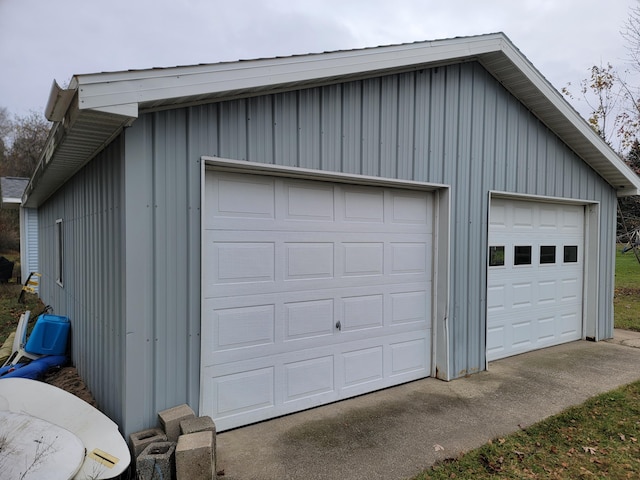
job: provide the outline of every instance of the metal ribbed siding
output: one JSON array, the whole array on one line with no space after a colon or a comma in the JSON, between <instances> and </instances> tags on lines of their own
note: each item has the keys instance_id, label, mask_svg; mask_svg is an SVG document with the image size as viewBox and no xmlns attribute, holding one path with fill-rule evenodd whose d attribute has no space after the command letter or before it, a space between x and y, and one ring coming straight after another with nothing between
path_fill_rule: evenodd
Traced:
<instances>
[{"instance_id":1,"label":"metal ribbed siding","mask_svg":"<svg viewBox=\"0 0 640 480\"><path fill-rule=\"evenodd\" d=\"M20 256L22 282L26 281L30 273L35 272L39 272L38 263L38 214L37 209L21 207L20 211L21 233L21 249ZM39 291L39 287L36 287L36 291Z\"/></svg>"},{"instance_id":2,"label":"metal ribbed siding","mask_svg":"<svg viewBox=\"0 0 640 480\"><path fill-rule=\"evenodd\" d=\"M191 116L183 109L142 116L125 134L125 196L127 200L125 223L127 298L125 303L127 339L126 343L125 418L122 425L126 434L156 425L158 411L185 403L197 410L199 397L200 331L200 150L210 148L209 139L218 138L210 128L218 128ZM224 129L234 140L224 142L233 146L245 136L244 130L238 132L228 125ZM200 115L216 114L213 110L203 107Z\"/></svg>"},{"instance_id":3,"label":"metal ribbed siding","mask_svg":"<svg viewBox=\"0 0 640 480\"><path fill-rule=\"evenodd\" d=\"M93 161L85 167L38 209L39 223L39 248L42 253L40 268L42 274L40 296L44 303L53 306L55 314L68 316L71 322L72 354L74 363L96 398L101 409L117 422L122 421L122 389L125 357L123 311L124 287L122 264L124 260L122 218L122 160L120 140L116 140ZM58 218L63 218L64 253L63 288L56 284L54 229Z\"/></svg>"}]
</instances>

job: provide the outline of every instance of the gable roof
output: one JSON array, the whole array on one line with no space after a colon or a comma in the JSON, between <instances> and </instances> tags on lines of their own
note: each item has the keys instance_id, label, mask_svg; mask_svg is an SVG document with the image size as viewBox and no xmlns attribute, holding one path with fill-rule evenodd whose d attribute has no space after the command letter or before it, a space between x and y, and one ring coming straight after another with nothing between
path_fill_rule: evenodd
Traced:
<instances>
[{"instance_id":1,"label":"gable roof","mask_svg":"<svg viewBox=\"0 0 640 480\"><path fill-rule=\"evenodd\" d=\"M342 51L222 63L81 75L73 76L68 89L60 89L54 81L45 114L49 120L55 122L37 168L25 193L25 204L32 207L40 204L141 114L145 112L323 85L461 62L477 61L615 189L619 197L640 194L640 179L595 132L503 33Z\"/></svg>"},{"instance_id":2,"label":"gable roof","mask_svg":"<svg viewBox=\"0 0 640 480\"><path fill-rule=\"evenodd\" d=\"M22 195L29 182L29 178L19 177L0 177L0 207L5 208L17 208L21 205Z\"/></svg>"}]
</instances>

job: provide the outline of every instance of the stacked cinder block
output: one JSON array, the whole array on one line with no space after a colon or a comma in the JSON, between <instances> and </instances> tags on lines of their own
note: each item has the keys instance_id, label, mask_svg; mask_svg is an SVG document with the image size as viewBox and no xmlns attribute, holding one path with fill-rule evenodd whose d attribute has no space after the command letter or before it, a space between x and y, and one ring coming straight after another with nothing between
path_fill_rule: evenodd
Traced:
<instances>
[{"instance_id":1,"label":"stacked cinder block","mask_svg":"<svg viewBox=\"0 0 640 480\"><path fill-rule=\"evenodd\" d=\"M195 414L191 408L187 405L180 405L160 412L157 414L162 427L167 436L168 440L176 443L181 432L180 427L180 422L190 418L195 418Z\"/></svg>"},{"instance_id":2,"label":"stacked cinder block","mask_svg":"<svg viewBox=\"0 0 640 480\"><path fill-rule=\"evenodd\" d=\"M174 456L176 445L174 442L159 442L148 445L136 459L137 480L150 480L171 479L175 478L175 460Z\"/></svg>"},{"instance_id":3,"label":"stacked cinder block","mask_svg":"<svg viewBox=\"0 0 640 480\"><path fill-rule=\"evenodd\" d=\"M215 452L216 444L215 439L216 432L215 425L212 419L206 415L202 417L186 419L180 422L180 426L182 435L179 437L176 449L176 470L178 479L208 480L215 479L216 469L216 463Z\"/></svg>"},{"instance_id":4,"label":"stacked cinder block","mask_svg":"<svg viewBox=\"0 0 640 480\"><path fill-rule=\"evenodd\" d=\"M213 421L209 416L196 417L192 409L186 405L181 405L159 412L158 417L161 428L153 428L130 435L130 444L132 455L136 462L137 479L145 480L166 479L189 480L211 480L216 478L216 460L215 456L216 442L216 429Z\"/></svg>"}]
</instances>

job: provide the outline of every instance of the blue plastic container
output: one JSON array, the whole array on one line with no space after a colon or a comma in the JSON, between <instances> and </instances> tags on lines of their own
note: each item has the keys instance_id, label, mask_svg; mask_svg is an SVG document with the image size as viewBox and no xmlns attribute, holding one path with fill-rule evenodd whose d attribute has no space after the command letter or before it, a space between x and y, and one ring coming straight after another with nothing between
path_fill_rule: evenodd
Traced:
<instances>
[{"instance_id":1,"label":"blue plastic container","mask_svg":"<svg viewBox=\"0 0 640 480\"><path fill-rule=\"evenodd\" d=\"M68 317L53 315L41 315L37 320L32 332L26 343L25 350L29 353L41 355L64 355L66 351L68 334L70 329L70 323Z\"/></svg>"}]
</instances>

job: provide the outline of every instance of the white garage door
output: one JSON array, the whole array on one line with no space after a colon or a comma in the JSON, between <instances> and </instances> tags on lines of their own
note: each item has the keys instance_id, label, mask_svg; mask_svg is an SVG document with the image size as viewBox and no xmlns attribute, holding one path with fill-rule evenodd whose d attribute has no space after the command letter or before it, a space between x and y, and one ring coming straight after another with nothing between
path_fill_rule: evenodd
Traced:
<instances>
[{"instance_id":1,"label":"white garage door","mask_svg":"<svg viewBox=\"0 0 640 480\"><path fill-rule=\"evenodd\" d=\"M208 171L205 180L205 210L203 214L203 285L201 414L213 417L220 431L428 376L431 368L431 318L433 194L415 191Z\"/></svg>"},{"instance_id":2,"label":"white garage door","mask_svg":"<svg viewBox=\"0 0 640 480\"><path fill-rule=\"evenodd\" d=\"M584 215L584 206L498 199L492 199L490 212L487 311L487 360L493 360L582 338Z\"/></svg>"}]
</instances>

